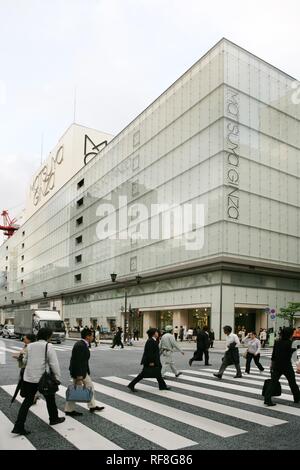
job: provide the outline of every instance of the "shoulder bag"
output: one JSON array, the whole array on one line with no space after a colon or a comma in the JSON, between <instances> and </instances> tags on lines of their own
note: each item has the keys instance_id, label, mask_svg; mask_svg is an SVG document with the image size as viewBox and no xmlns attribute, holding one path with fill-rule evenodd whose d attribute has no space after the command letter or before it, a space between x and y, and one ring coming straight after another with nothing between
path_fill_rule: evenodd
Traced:
<instances>
[{"instance_id":1,"label":"shoulder bag","mask_svg":"<svg viewBox=\"0 0 300 470\"><path fill-rule=\"evenodd\" d=\"M58 386L60 383L56 378L49 365L48 360L47 354L48 348L48 343L46 344L45 353L45 370L38 384L38 390L42 395L46 396L53 395L57 392L59 388ZM49 371L47 371L47 363L49 367Z\"/></svg>"}]
</instances>

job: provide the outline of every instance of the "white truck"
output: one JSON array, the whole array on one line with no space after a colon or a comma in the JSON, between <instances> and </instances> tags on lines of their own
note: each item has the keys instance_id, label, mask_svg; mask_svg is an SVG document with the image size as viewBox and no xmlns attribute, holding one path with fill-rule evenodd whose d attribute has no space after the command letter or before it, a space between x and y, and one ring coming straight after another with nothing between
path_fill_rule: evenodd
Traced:
<instances>
[{"instance_id":1,"label":"white truck","mask_svg":"<svg viewBox=\"0 0 300 470\"><path fill-rule=\"evenodd\" d=\"M60 343L65 340L66 336L66 332L64 323L61 318L59 311L51 310L35 309L29 309L27 310L21 310L15 312L14 324L14 332L16 337L21 339L27 334L32 334L36 335L40 329L45 327L50 328L53 332L52 338L52 342Z\"/></svg>"}]
</instances>

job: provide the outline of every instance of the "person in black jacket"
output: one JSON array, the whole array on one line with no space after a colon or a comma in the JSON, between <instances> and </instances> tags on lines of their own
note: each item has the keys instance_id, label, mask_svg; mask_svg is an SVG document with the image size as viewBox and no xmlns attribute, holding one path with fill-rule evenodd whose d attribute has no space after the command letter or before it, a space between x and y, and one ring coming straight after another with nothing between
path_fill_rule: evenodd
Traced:
<instances>
[{"instance_id":1,"label":"person in black jacket","mask_svg":"<svg viewBox=\"0 0 300 470\"><path fill-rule=\"evenodd\" d=\"M208 332L208 326L204 325L202 330L199 330L197 334L197 349L194 353L193 357L189 360L189 365L192 366L193 361L202 361L203 359L203 353L205 357L205 364L206 366L210 366L209 361L209 353L208 351L210 343Z\"/></svg>"},{"instance_id":2,"label":"person in black jacket","mask_svg":"<svg viewBox=\"0 0 300 470\"><path fill-rule=\"evenodd\" d=\"M280 338L275 342L271 359L271 381L265 392L265 397L264 404L268 406L275 406L276 404L272 402L272 397L277 383L282 375L284 375L288 381L295 403L300 403L300 391L295 378L295 373L291 362L292 354L296 349L292 349L292 340L294 328L290 327L286 327L282 329Z\"/></svg>"},{"instance_id":3,"label":"person in black jacket","mask_svg":"<svg viewBox=\"0 0 300 470\"><path fill-rule=\"evenodd\" d=\"M157 380L160 390L170 390L170 387L167 387L166 383L162 377L161 372L162 364L161 366L159 347L157 339L158 339L159 333L156 328L150 328L147 332L148 336L148 340L146 342L141 362L143 369L141 373L127 385L132 392L136 392L135 385L144 378L152 376L153 378L154 374ZM151 368L156 368L152 371Z\"/></svg>"},{"instance_id":4,"label":"person in black jacket","mask_svg":"<svg viewBox=\"0 0 300 470\"><path fill-rule=\"evenodd\" d=\"M215 338L215 334L213 329L211 329L208 334L209 334L210 346L210 348L214 348L213 343L214 345Z\"/></svg>"},{"instance_id":5,"label":"person in black jacket","mask_svg":"<svg viewBox=\"0 0 300 470\"><path fill-rule=\"evenodd\" d=\"M113 339L113 343L111 347L113 349L116 345L121 347L123 350L124 346L122 342L122 334L123 332L121 327L119 327L118 326L117 331Z\"/></svg>"},{"instance_id":6,"label":"person in black jacket","mask_svg":"<svg viewBox=\"0 0 300 470\"><path fill-rule=\"evenodd\" d=\"M93 332L88 328L84 328L81 333L81 340L77 341L74 345L72 351L69 370L70 370L70 374L74 381L74 384L79 385L84 385L91 388L93 391L93 395L91 400L88 404L89 411L92 413L96 411L100 411L105 408L97 406L94 397L94 389L92 381L90 375L89 362L90 356L90 352L89 347L93 339ZM75 402L66 402L65 407L65 414L71 416L80 416L83 414L75 411Z\"/></svg>"}]
</instances>

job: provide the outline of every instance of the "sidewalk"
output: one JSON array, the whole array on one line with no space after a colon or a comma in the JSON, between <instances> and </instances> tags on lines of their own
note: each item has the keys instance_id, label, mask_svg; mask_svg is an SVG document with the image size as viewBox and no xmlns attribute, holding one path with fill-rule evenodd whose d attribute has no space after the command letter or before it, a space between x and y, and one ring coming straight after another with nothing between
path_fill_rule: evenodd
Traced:
<instances>
[{"instance_id":1,"label":"sidewalk","mask_svg":"<svg viewBox=\"0 0 300 470\"><path fill-rule=\"evenodd\" d=\"M178 344L181 349L185 351L190 351L195 350L197 346L195 341L182 341L184 342L177 341ZM221 341L214 341L214 347L210 348L210 352L223 352L226 348L224 339ZM134 341L132 346L123 345L126 347L133 347L143 348L145 344L146 340L147 339L141 339L138 341ZM112 344L112 340L100 340L100 344ZM76 341L77 341L81 338L77 338L71 337L72 338L67 337L66 339Z\"/></svg>"}]
</instances>

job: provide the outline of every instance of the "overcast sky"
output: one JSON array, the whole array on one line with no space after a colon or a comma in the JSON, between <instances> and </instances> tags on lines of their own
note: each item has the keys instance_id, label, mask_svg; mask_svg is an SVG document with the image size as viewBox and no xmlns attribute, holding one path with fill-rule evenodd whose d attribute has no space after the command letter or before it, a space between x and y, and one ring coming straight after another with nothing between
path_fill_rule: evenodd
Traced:
<instances>
[{"instance_id":1,"label":"overcast sky","mask_svg":"<svg viewBox=\"0 0 300 470\"><path fill-rule=\"evenodd\" d=\"M230 0L0 0L0 188L0 210L9 208L14 216L20 213L30 178L40 165L41 135L44 134L44 159L73 120L74 89L77 88L77 104L76 121L81 124L116 134L220 39L224 36L299 79L300 75L299 51L300 45L299 23L300 13L300 0L254 0L247 2Z\"/></svg>"}]
</instances>

